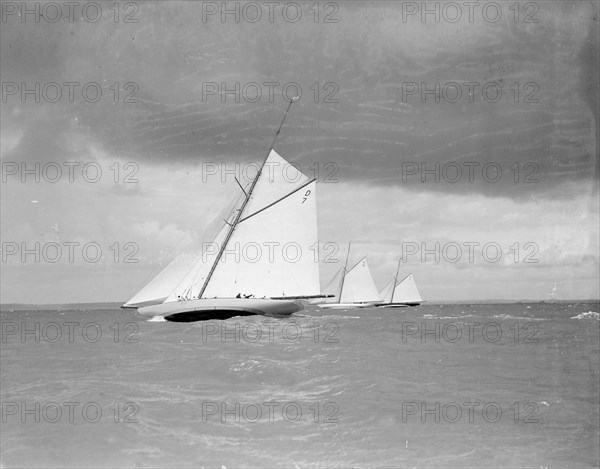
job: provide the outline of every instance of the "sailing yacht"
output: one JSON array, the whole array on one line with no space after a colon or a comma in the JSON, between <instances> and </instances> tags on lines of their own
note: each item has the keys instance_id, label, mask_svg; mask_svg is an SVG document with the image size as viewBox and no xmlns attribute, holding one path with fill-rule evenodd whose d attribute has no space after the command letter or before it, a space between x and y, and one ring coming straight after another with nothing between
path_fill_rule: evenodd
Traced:
<instances>
[{"instance_id":1,"label":"sailing yacht","mask_svg":"<svg viewBox=\"0 0 600 469\"><path fill-rule=\"evenodd\" d=\"M423 300L419 292L413 277L412 273L405 277L401 282L397 283L397 271L395 278L389 282L381 293L381 296L383 303L376 304L376 306L385 307L397 307L418 306Z\"/></svg>"},{"instance_id":2,"label":"sailing yacht","mask_svg":"<svg viewBox=\"0 0 600 469\"><path fill-rule=\"evenodd\" d=\"M255 177L245 188L236 178L240 193L225 217L217 221L211 243L204 243L201 249L192 253L181 253L153 279L124 304L124 308L136 308L140 314L147 316L161 316L171 321L194 320L224 313L235 315L257 314L277 316L291 314L304 308L298 299L320 297L319 266L314 260L311 248L317 241L316 194L316 180L309 178L279 155L273 148L293 101L289 104L269 151ZM247 255L231 255L241 251Z\"/></svg>"},{"instance_id":3,"label":"sailing yacht","mask_svg":"<svg viewBox=\"0 0 600 469\"><path fill-rule=\"evenodd\" d=\"M372 277L368 264L367 259L363 258L350 269L348 271L347 266L350 249L350 244L344 267L340 268L329 283L324 290L324 294L332 294L332 297L327 299L322 303L316 304L321 308L337 309L348 308L361 308L373 306L376 303L381 301Z\"/></svg>"},{"instance_id":4,"label":"sailing yacht","mask_svg":"<svg viewBox=\"0 0 600 469\"><path fill-rule=\"evenodd\" d=\"M559 301L560 301L560 297L557 293L557 282L555 281L552 289L550 293L547 294L547 299L542 302L549 303L553 303Z\"/></svg>"}]
</instances>

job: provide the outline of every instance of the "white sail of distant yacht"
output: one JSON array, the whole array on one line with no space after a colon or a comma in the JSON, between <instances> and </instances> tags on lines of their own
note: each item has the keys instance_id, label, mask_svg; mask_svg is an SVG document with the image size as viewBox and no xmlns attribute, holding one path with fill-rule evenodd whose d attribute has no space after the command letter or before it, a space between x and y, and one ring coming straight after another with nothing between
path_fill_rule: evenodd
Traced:
<instances>
[{"instance_id":1,"label":"white sail of distant yacht","mask_svg":"<svg viewBox=\"0 0 600 469\"><path fill-rule=\"evenodd\" d=\"M393 294L392 303L403 303L409 305L417 305L424 301L423 300L418 289L413 277L412 272L400 282L396 287Z\"/></svg>"},{"instance_id":2,"label":"white sail of distant yacht","mask_svg":"<svg viewBox=\"0 0 600 469\"><path fill-rule=\"evenodd\" d=\"M372 277L366 257L362 259L350 269L346 269L350 250L350 244L345 266L339 269L324 290L324 294L332 294L334 296L317 305L322 308L337 308L364 307L373 306L374 303L381 301Z\"/></svg>"},{"instance_id":3,"label":"white sail of distant yacht","mask_svg":"<svg viewBox=\"0 0 600 469\"><path fill-rule=\"evenodd\" d=\"M554 285L550 293L547 294L547 302L551 302L559 300L559 296L557 293L557 283L555 280Z\"/></svg>"},{"instance_id":4,"label":"white sail of distant yacht","mask_svg":"<svg viewBox=\"0 0 600 469\"><path fill-rule=\"evenodd\" d=\"M236 179L242 193L230 206L226 216L217 220L209 230L211 242L205 243L197 250L188 250L180 254L162 271L127 302L122 307L137 307L139 313L151 316L162 316L169 320L192 320L209 312L233 312L271 315L290 314L304 307L294 299L320 297L319 266L314 260L311 249L317 242L316 197L316 179L310 179L274 151L273 147L291 105L291 100L269 151L253 181L244 188Z\"/></svg>"},{"instance_id":5,"label":"white sail of distant yacht","mask_svg":"<svg viewBox=\"0 0 600 469\"><path fill-rule=\"evenodd\" d=\"M400 264L399 262L395 277L389 282L381 293L382 303L377 304L377 306L384 307L397 307L416 306L420 304L423 300L418 290L412 273L405 277L402 281L398 283L397 280Z\"/></svg>"}]
</instances>

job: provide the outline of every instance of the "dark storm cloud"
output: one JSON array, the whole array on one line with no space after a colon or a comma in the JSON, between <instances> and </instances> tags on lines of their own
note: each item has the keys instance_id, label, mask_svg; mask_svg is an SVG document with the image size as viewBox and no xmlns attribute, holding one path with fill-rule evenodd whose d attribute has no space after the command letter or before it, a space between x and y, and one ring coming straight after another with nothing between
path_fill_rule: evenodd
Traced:
<instances>
[{"instance_id":1,"label":"dark storm cloud","mask_svg":"<svg viewBox=\"0 0 600 469\"><path fill-rule=\"evenodd\" d=\"M492 195L520 196L551 191L560 183L585 180L598 171L596 154L598 39L590 12L597 14L597 5L549 2L540 10L538 24L514 23L507 15L499 22L421 24L418 19L403 22L399 6L390 3L368 4L341 3L338 24L263 22L259 24L211 21L203 23L200 4L187 3L141 3L137 25L110 22L61 24L7 23L2 29L2 81L97 82L103 89L103 100L93 104L77 96L74 103L27 105L9 100L1 115L29 135L38 131L32 119L42 109L67 131L86 133L108 151L154 164L176 161L256 161L265 153L286 104L280 95L283 83L299 83L304 95L291 114L277 145L282 153L292 155L303 168L334 161L340 168L338 178L387 185L412 185L424 190L471 191ZM208 82L233 88L235 84L279 82L273 102L268 102L267 87L261 86L263 97L258 103L234 102L232 95L222 104L220 95L202 96ZM431 88L437 83L479 82L473 102L468 98L468 88L462 87L462 99L455 103L432 95L406 95L408 83ZM422 165L435 170L437 162L442 170L449 163L456 163L465 171L471 162L479 165L472 183L466 172L456 182L422 183ZM483 98L481 88L486 83L501 84L504 98L495 103ZM482 177L481 168L491 162L504 170L502 179L492 184ZM20 157L39 161L42 149L22 141L18 150ZM36 136L37 145L57 152L51 131ZM515 163L521 180L534 169L536 184L513 183ZM134 103L124 103L124 83L135 82ZM116 104L111 87L117 81L120 93ZM314 102L314 83L320 89L318 103ZM324 102L326 95L334 89L333 103ZM18 106L23 111L17 118L10 113ZM591 31L571 27L573 21ZM539 102L525 103L526 95ZM335 88L323 88L330 81Z\"/></svg>"},{"instance_id":2,"label":"dark storm cloud","mask_svg":"<svg viewBox=\"0 0 600 469\"><path fill-rule=\"evenodd\" d=\"M598 7L589 19L589 32L578 56L581 63L581 81L580 85L581 94L585 102L589 105L590 109L594 116L595 127L596 155L595 178L599 178L600 158L600 148L598 147L600 140L600 121L599 114L600 110L599 87L600 79L599 75L600 65L600 56L599 52L600 42L599 11Z\"/></svg>"}]
</instances>

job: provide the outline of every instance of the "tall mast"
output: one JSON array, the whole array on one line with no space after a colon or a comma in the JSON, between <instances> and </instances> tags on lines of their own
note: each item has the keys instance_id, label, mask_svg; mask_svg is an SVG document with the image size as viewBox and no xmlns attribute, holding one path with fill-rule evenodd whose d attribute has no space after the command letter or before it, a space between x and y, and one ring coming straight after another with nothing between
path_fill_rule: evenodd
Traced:
<instances>
[{"instance_id":1,"label":"tall mast","mask_svg":"<svg viewBox=\"0 0 600 469\"><path fill-rule=\"evenodd\" d=\"M275 144L292 104L298 99L296 98L292 98L289 103L278 129L275 134L271 145L260 167L254 180L253 180L244 200L234 219L233 223L231 223L230 228L224 241L214 262L198 295L198 298L202 298L210 280L235 229L240 220L242 214L262 173L265 164Z\"/></svg>"},{"instance_id":2,"label":"tall mast","mask_svg":"<svg viewBox=\"0 0 600 469\"><path fill-rule=\"evenodd\" d=\"M390 301L391 304L393 301L395 290L395 289L397 285L397 280L401 262L402 257L400 257L398 264L397 270L394 279L392 291L392 295Z\"/></svg>"},{"instance_id":3,"label":"tall mast","mask_svg":"<svg viewBox=\"0 0 600 469\"><path fill-rule=\"evenodd\" d=\"M350 252L351 242L349 242L347 254L342 274L342 279L340 287L340 289L338 297L338 303L341 303L341 296L343 291L343 287L346 273L347 271L347 267L349 255Z\"/></svg>"}]
</instances>

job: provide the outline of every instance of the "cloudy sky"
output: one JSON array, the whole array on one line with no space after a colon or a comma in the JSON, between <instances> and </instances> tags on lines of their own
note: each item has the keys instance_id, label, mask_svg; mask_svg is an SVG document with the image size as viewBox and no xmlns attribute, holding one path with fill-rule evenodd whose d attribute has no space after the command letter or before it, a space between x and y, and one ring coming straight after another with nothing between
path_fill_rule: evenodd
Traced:
<instances>
[{"instance_id":1,"label":"cloudy sky","mask_svg":"<svg viewBox=\"0 0 600 469\"><path fill-rule=\"evenodd\" d=\"M3 2L0 38L2 94L1 126L2 302L42 303L126 300L165 263L180 241L205 226L237 191L232 173L208 171L262 160L286 107L283 95L303 94L289 115L275 149L318 180L319 242L340 245L336 258L343 260L347 241L353 241L352 257L367 256L377 284L381 289L394 274L399 257L404 256L399 275L413 273L425 300L529 299L568 298L599 298L598 191L598 3L589 1L502 2L479 2L471 11L465 2L334 2L226 3L231 12L222 16L221 2L169 2L101 4L102 11L83 2L71 10L63 3L29 5L31 12L24 16L20 3ZM339 263L322 264L322 285L338 269Z\"/></svg>"}]
</instances>

